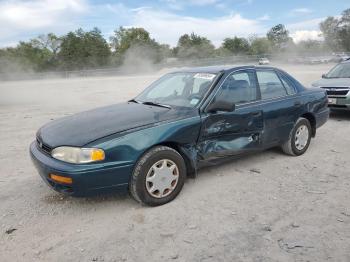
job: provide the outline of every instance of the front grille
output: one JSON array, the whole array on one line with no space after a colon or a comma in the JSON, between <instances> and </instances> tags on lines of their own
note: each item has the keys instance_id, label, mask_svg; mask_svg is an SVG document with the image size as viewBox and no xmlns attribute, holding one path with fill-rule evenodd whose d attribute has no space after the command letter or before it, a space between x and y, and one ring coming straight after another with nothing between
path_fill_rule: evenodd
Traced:
<instances>
[{"instance_id":1,"label":"front grille","mask_svg":"<svg viewBox=\"0 0 350 262\"><path fill-rule=\"evenodd\" d=\"M52 148L44 143L43 143L41 139L37 137L36 139L38 148L42 151L48 154L51 154Z\"/></svg>"},{"instance_id":2,"label":"front grille","mask_svg":"<svg viewBox=\"0 0 350 262\"><path fill-rule=\"evenodd\" d=\"M349 88L345 87L321 87L325 89L326 89L327 95L330 96L346 96L349 92L350 91Z\"/></svg>"},{"instance_id":3,"label":"front grille","mask_svg":"<svg viewBox=\"0 0 350 262\"><path fill-rule=\"evenodd\" d=\"M329 104L328 106L334 108L347 108L347 106L345 105Z\"/></svg>"},{"instance_id":4,"label":"front grille","mask_svg":"<svg viewBox=\"0 0 350 262\"><path fill-rule=\"evenodd\" d=\"M347 90L327 90L327 95L334 95L345 96L347 95L349 91Z\"/></svg>"}]
</instances>

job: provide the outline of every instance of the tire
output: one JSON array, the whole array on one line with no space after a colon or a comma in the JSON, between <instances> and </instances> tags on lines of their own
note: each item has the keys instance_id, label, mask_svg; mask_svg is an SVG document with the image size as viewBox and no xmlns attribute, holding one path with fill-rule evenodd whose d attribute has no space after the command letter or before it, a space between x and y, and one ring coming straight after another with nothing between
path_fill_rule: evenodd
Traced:
<instances>
[{"instance_id":1,"label":"tire","mask_svg":"<svg viewBox=\"0 0 350 262\"><path fill-rule=\"evenodd\" d=\"M184 184L186 177L186 166L183 157L175 150L169 147L163 146L156 146L145 153L137 162L134 168L132 176L129 185L129 190L132 197L139 202L151 206L156 206L165 204L173 200L180 192ZM159 188L158 193L155 189Z\"/></svg>"},{"instance_id":2,"label":"tire","mask_svg":"<svg viewBox=\"0 0 350 262\"><path fill-rule=\"evenodd\" d=\"M305 153L307 150L310 144L312 134L312 130L310 122L305 118L300 117L297 121L292 130L289 136L289 138L281 147L284 153L294 156L299 156ZM303 139L297 138L299 131L299 135L301 130L304 130L302 131L303 133L306 128L308 130L304 132L308 133L307 138Z\"/></svg>"}]
</instances>

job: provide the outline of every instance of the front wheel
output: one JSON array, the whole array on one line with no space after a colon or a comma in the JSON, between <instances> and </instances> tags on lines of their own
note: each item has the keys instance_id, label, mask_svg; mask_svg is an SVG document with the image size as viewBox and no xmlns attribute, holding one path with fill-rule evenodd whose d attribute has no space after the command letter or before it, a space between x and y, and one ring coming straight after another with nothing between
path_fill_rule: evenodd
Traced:
<instances>
[{"instance_id":1,"label":"front wheel","mask_svg":"<svg viewBox=\"0 0 350 262\"><path fill-rule=\"evenodd\" d=\"M130 192L134 199L141 203L142 203L152 206L158 206L170 202L178 195L182 188L186 177L186 168L185 163L181 155L174 149L164 146L157 146L145 153L136 164L132 175L129 187Z\"/></svg>"},{"instance_id":2,"label":"front wheel","mask_svg":"<svg viewBox=\"0 0 350 262\"><path fill-rule=\"evenodd\" d=\"M304 154L307 150L310 144L312 133L312 131L310 123L306 118L299 118L296 123L289 136L289 139L281 146L283 151L287 154L290 155L298 156Z\"/></svg>"}]
</instances>

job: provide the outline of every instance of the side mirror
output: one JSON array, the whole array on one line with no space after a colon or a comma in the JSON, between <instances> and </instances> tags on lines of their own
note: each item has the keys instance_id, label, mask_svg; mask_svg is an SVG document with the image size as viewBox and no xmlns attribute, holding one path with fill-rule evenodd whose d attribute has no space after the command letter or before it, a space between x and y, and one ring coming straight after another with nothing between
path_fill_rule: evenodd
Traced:
<instances>
[{"instance_id":1,"label":"side mirror","mask_svg":"<svg viewBox=\"0 0 350 262\"><path fill-rule=\"evenodd\" d=\"M327 75L326 74L322 74L322 78L327 78Z\"/></svg>"},{"instance_id":2,"label":"side mirror","mask_svg":"<svg viewBox=\"0 0 350 262\"><path fill-rule=\"evenodd\" d=\"M208 106L206 111L209 112L213 113L215 112L222 111L227 112L231 112L235 110L235 104L233 102L231 103L227 101L217 100L213 102Z\"/></svg>"}]
</instances>

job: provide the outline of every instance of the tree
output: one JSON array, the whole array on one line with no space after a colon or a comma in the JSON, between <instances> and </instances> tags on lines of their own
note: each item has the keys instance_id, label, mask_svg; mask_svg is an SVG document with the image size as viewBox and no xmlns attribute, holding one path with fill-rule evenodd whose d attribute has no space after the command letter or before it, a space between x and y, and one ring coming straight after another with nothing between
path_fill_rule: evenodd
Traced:
<instances>
[{"instance_id":1,"label":"tree","mask_svg":"<svg viewBox=\"0 0 350 262\"><path fill-rule=\"evenodd\" d=\"M267 34L267 38L272 44L274 48L277 48L277 50L281 50L285 48L289 42L293 40L289 37L289 32L288 32L283 24L278 24L270 29Z\"/></svg>"},{"instance_id":2,"label":"tree","mask_svg":"<svg viewBox=\"0 0 350 262\"><path fill-rule=\"evenodd\" d=\"M219 48L215 49L215 52L214 53L216 57L227 57L232 56L232 52L229 50L223 47L223 46L222 44Z\"/></svg>"},{"instance_id":3,"label":"tree","mask_svg":"<svg viewBox=\"0 0 350 262\"><path fill-rule=\"evenodd\" d=\"M40 35L36 38L30 40L30 44L34 47L49 53L50 53L50 55L47 62L47 66L46 70L49 69L54 69L57 67L58 63L58 53L62 41L61 38L52 33L50 33L46 35Z\"/></svg>"},{"instance_id":4,"label":"tree","mask_svg":"<svg viewBox=\"0 0 350 262\"><path fill-rule=\"evenodd\" d=\"M89 56L90 57L88 60L90 66L93 67L100 66L104 66L108 65L110 54L111 56L111 51L109 46L107 42L103 37L100 30L98 28L94 28L94 29L90 31L85 33L84 38L85 50L85 54Z\"/></svg>"},{"instance_id":5,"label":"tree","mask_svg":"<svg viewBox=\"0 0 350 262\"><path fill-rule=\"evenodd\" d=\"M62 37L62 41L60 49L58 56L62 67L66 69L76 69L98 67L109 65L108 64L111 52L108 44L102 35L100 30L95 27L92 31L86 32L79 28L76 32L70 32L66 35Z\"/></svg>"},{"instance_id":6,"label":"tree","mask_svg":"<svg viewBox=\"0 0 350 262\"><path fill-rule=\"evenodd\" d=\"M42 71L47 70L50 66L50 61L52 57L52 53L46 48L40 48L33 45L32 41L26 42L21 41L16 47L3 49L0 55L0 71L2 72L14 70L17 71Z\"/></svg>"},{"instance_id":7,"label":"tree","mask_svg":"<svg viewBox=\"0 0 350 262\"><path fill-rule=\"evenodd\" d=\"M14 69L17 71L43 71L55 69L57 65L57 53L60 47L60 38L50 32L49 34L45 35L41 35L26 42L22 41L14 48L10 48L2 49L0 56L1 64L0 62L1 71L10 71Z\"/></svg>"},{"instance_id":8,"label":"tree","mask_svg":"<svg viewBox=\"0 0 350 262\"><path fill-rule=\"evenodd\" d=\"M334 17L328 17L327 19L320 23L320 29L323 35L326 44L334 51L350 51L350 9L345 9L342 13L341 17L339 19Z\"/></svg>"},{"instance_id":9,"label":"tree","mask_svg":"<svg viewBox=\"0 0 350 262\"><path fill-rule=\"evenodd\" d=\"M142 28L131 28L127 29L123 27L118 28L120 29L114 31L114 36L110 37L112 47L116 52L123 53L132 46L138 45L141 46L158 46L158 43L153 39L151 39L149 32Z\"/></svg>"},{"instance_id":10,"label":"tree","mask_svg":"<svg viewBox=\"0 0 350 262\"><path fill-rule=\"evenodd\" d=\"M46 48L39 48L35 46L30 42L26 43L27 42L20 42L15 51L16 55L20 57L25 61L22 61L28 65L28 66L32 66L33 69L37 71L47 70L48 66L49 68L49 63L52 58L52 53Z\"/></svg>"},{"instance_id":11,"label":"tree","mask_svg":"<svg viewBox=\"0 0 350 262\"><path fill-rule=\"evenodd\" d=\"M248 52L250 47L249 44L248 40L244 38L240 38L235 36L234 38L225 38L223 42L222 47L230 51L234 54L239 54L246 53Z\"/></svg>"},{"instance_id":12,"label":"tree","mask_svg":"<svg viewBox=\"0 0 350 262\"><path fill-rule=\"evenodd\" d=\"M250 39L250 53L253 55L265 55L270 53L271 51L271 43L267 38L263 37L255 37L255 36Z\"/></svg>"},{"instance_id":13,"label":"tree","mask_svg":"<svg viewBox=\"0 0 350 262\"><path fill-rule=\"evenodd\" d=\"M165 59L173 56L173 54L172 50L168 44L163 44L159 45L159 53L161 60L164 60Z\"/></svg>"},{"instance_id":14,"label":"tree","mask_svg":"<svg viewBox=\"0 0 350 262\"><path fill-rule=\"evenodd\" d=\"M194 33L191 33L191 35L185 34L183 35L179 38L177 46L175 50L176 54L179 58L187 58L191 59L196 58L206 58L212 56L215 50L215 48L211 41L204 37L199 36Z\"/></svg>"},{"instance_id":15,"label":"tree","mask_svg":"<svg viewBox=\"0 0 350 262\"><path fill-rule=\"evenodd\" d=\"M30 41L33 46L41 49L45 49L45 48L52 52L55 56L59 50L60 46L62 41L61 38L52 33L48 33L47 35L39 35L37 38L33 39Z\"/></svg>"},{"instance_id":16,"label":"tree","mask_svg":"<svg viewBox=\"0 0 350 262\"><path fill-rule=\"evenodd\" d=\"M330 47L332 50L336 51L341 49L341 45L340 43L338 25L339 27L339 20L333 17L328 17L326 20L320 23L320 29L323 35L326 45Z\"/></svg>"},{"instance_id":17,"label":"tree","mask_svg":"<svg viewBox=\"0 0 350 262\"><path fill-rule=\"evenodd\" d=\"M339 35L340 42L345 51L350 51L350 8L342 12L342 16L340 20L339 27L338 35Z\"/></svg>"},{"instance_id":18,"label":"tree","mask_svg":"<svg viewBox=\"0 0 350 262\"><path fill-rule=\"evenodd\" d=\"M306 55L315 54L315 55L317 54L319 55L325 53L323 52L329 51L325 45L324 41L314 40L307 40L299 42L296 46L297 50L297 51L302 54L308 54Z\"/></svg>"},{"instance_id":19,"label":"tree","mask_svg":"<svg viewBox=\"0 0 350 262\"><path fill-rule=\"evenodd\" d=\"M158 62L162 60L167 55L170 53L170 48L166 45L162 45L158 44L155 40L151 38L149 32L142 28L127 28L120 27L119 29L114 31L114 35L110 39L112 47L114 51L114 57L116 65L125 62L125 57L132 58L136 64L138 60L148 60L152 63ZM132 55L135 54L135 56Z\"/></svg>"}]
</instances>

